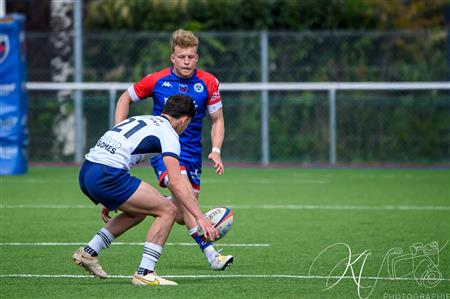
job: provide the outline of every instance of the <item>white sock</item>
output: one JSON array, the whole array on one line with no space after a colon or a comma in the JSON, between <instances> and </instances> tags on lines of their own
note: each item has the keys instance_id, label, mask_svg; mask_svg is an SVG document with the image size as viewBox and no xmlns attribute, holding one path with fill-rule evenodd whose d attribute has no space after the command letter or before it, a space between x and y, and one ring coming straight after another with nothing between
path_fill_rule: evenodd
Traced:
<instances>
[{"instance_id":1,"label":"white sock","mask_svg":"<svg viewBox=\"0 0 450 299\"><path fill-rule=\"evenodd\" d=\"M195 233L197 232L198 228L197 226L194 227L188 230L189 235L191 235L191 236Z\"/></svg>"},{"instance_id":2,"label":"white sock","mask_svg":"<svg viewBox=\"0 0 450 299\"><path fill-rule=\"evenodd\" d=\"M148 242L145 242L144 245L144 253L143 253L141 262L139 268L143 268L152 271L154 271L156 263L157 263L162 251L162 247L156 244Z\"/></svg>"},{"instance_id":3,"label":"white sock","mask_svg":"<svg viewBox=\"0 0 450 299\"><path fill-rule=\"evenodd\" d=\"M198 228L197 226L195 227L188 230L188 231L191 237L195 240L202 250L202 251L205 255L209 263L211 263L211 262L214 257L216 253L216 251L213 246L211 242L206 242L202 241L199 237L196 236L197 230L198 232Z\"/></svg>"},{"instance_id":4,"label":"white sock","mask_svg":"<svg viewBox=\"0 0 450 299\"><path fill-rule=\"evenodd\" d=\"M88 246L92 249L98 254L102 249L109 247L112 242L115 238L106 228L102 228L92 239L87 245Z\"/></svg>"},{"instance_id":5,"label":"white sock","mask_svg":"<svg viewBox=\"0 0 450 299\"><path fill-rule=\"evenodd\" d=\"M207 247L206 247L203 252L204 252L204 253L207 258L209 263L211 263L213 258L214 258L217 252L214 247L215 246L211 245Z\"/></svg>"}]
</instances>

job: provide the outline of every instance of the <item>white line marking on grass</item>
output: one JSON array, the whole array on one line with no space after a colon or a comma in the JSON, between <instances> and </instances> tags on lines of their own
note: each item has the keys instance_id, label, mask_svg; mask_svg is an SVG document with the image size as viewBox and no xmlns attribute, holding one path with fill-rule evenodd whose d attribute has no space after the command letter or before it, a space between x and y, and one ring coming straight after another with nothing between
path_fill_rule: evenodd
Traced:
<instances>
[{"instance_id":1,"label":"white line marking on grass","mask_svg":"<svg viewBox=\"0 0 450 299\"><path fill-rule=\"evenodd\" d=\"M268 275L264 274L235 274L231 275L221 274L215 275L162 275L162 277L168 278L195 279L203 278L201 279L218 278L220 279L225 278L261 278L265 279L278 278L302 279L309 280L317 279L321 280L338 279L355 279L351 276L309 276L301 275L279 274ZM83 278L92 278L93 276L86 275L56 274L1 274L0 278ZM362 280L374 280L397 281L415 281L416 279L412 277L397 278L383 277L374 277L370 276L368 277L361 277ZM450 278L421 278L420 281L450 281ZM130 279L132 275L108 275L108 278L123 279Z\"/></svg>"},{"instance_id":2,"label":"white line marking on grass","mask_svg":"<svg viewBox=\"0 0 450 299\"><path fill-rule=\"evenodd\" d=\"M0 209L89 209L96 208L96 206L94 205L58 205L42 204L30 205L24 204L20 204L18 205L0 205Z\"/></svg>"},{"instance_id":3,"label":"white line marking on grass","mask_svg":"<svg viewBox=\"0 0 450 299\"><path fill-rule=\"evenodd\" d=\"M301 178L297 179L293 179L291 178L288 180L281 178L277 179L250 179L245 181L246 184L252 184L261 185L274 184L278 185L283 184L289 185L296 184L326 184L330 182L329 180L319 179L303 179ZM218 183L223 184L224 182L220 179L205 179L204 182L209 184L213 184ZM227 185L234 184L238 184L240 185L244 183L241 181L234 181L230 180L226 182Z\"/></svg>"},{"instance_id":4,"label":"white line marking on grass","mask_svg":"<svg viewBox=\"0 0 450 299\"><path fill-rule=\"evenodd\" d=\"M422 206L402 205L396 206L392 205L376 206L370 206L348 205L225 205L231 209L273 209L296 210L366 210L370 211L383 210L392 210L399 211L403 210L408 211L408 210L423 211L449 211L450 207L446 206ZM215 206L209 205L207 207L213 207Z\"/></svg>"},{"instance_id":5,"label":"white line marking on grass","mask_svg":"<svg viewBox=\"0 0 450 299\"><path fill-rule=\"evenodd\" d=\"M0 243L0 246L83 246L87 243L77 242L47 242L33 243L13 242L8 243ZM257 244L252 243L248 244L226 243L219 243L218 246L229 247L269 247L271 244ZM113 242L112 245L140 246L142 246L145 244L142 242ZM193 242L191 243L185 243L181 242L179 243L167 243L164 245L173 246L197 246L199 245Z\"/></svg>"},{"instance_id":6,"label":"white line marking on grass","mask_svg":"<svg viewBox=\"0 0 450 299\"><path fill-rule=\"evenodd\" d=\"M244 209L277 209L300 210L418 210L422 211L431 210L450 210L450 207L446 206L416 206L402 205L396 206L392 205L376 206L370 206L348 205L262 205L254 206L250 205L246 206L242 205L241 206L237 205L236 206L230 205L229 208Z\"/></svg>"},{"instance_id":7,"label":"white line marking on grass","mask_svg":"<svg viewBox=\"0 0 450 299\"><path fill-rule=\"evenodd\" d=\"M343 205L293 205L289 204L285 205L272 205L269 204L265 205L224 205L232 209L273 209L296 210L360 210L375 211L379 210L404 211L450 211L450 206L427 206L405 205L387 205L377 206ZM48 205L45 204L41 205L0 205L0 209L73 209L87 209L98 208L94 205ZM202 207L209 208L218 206L216 205L202 205Z\"/></svg>"}]
</instances>

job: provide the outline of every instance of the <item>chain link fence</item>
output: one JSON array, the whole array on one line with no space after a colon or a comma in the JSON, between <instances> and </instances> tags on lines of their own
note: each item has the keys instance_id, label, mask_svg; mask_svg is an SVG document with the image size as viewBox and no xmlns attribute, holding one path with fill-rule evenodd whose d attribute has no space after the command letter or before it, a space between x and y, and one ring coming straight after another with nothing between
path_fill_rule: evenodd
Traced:
<instances>
[{"instance_id":1,"label":"chain link fence","mask_svg":"<svg viewBox=\"0 0 450 299\"><path fill-rule=\"evenodd\" d=\"M264 32L199 32L201 58L198 67L214 74L222 82L259 82L266 71L269 82L283 82L450 81L450 44L447 30L411 32L267 32L268 55L267 70L262 65ZM336 157L338 163L450 163L450 90L436 90L368 91L351 91L338 91L336 97ZM270 144L269 157L271 162L329 163L329 104L327 91L269 91L269 130ZM147 74L170 65L170 32L160 33L87 33L83 37L83 77L85 82L135 82ZM69 91L30 91L29 97L30 161L74 161L74 115L73 94ZM262 159L261 138L261 92L245 91L222 91L226 126L226 136L223 151L224 161L258 162ZM69 78L74 77L69 45L64 53L54 47L52 51L44 50L55 41L54 33L28 33L27 39L30 82L51 81L63 72ZM110 125L108 91L84 91L83 100L83 148L86 152ZM145 114L151 111L152 103L150 99L132 106L131 114ZM204 148L210 148L210 121L206 119L203 132Z\"/></svg>"}]
</instances>

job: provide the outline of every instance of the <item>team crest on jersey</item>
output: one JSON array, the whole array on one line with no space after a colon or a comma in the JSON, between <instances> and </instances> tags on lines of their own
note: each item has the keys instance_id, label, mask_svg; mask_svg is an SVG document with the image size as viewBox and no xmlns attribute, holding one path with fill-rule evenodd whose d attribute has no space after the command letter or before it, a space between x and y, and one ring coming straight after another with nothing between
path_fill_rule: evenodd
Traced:
<instances>
[{"instance_id":1,"label":"team crest on jersey","mask_svg":"<svg viewBox=\"0 0 450 299\"><path fill-rule=\"evenodd\" d=\"M7 58L9 51L10 48L8 35L2 34L0 36L0 63L1 63Z\"/></svg>"},{"instance_id":2,"label":"team crest on jersey","mask_svg":"<svg viewBox=\"0 0 450 299\"><path fill-rule=\"evenodd\" d=\"M204 88L202 84L200 83L196 83L194 86L194 90L198 93L199 93L203 92Z\"/></svg>"},{"instance_id":3,"label":"team crest on jersey","mask_svg":"<svg viewBox=\"0 0 450 299\"><path fill-rule=\"evenodd\" d=\"M188 85L184 84L179 84L178 87L179 92L183 93L187 93L188 89Z\"/></svg>"}]
</instances>

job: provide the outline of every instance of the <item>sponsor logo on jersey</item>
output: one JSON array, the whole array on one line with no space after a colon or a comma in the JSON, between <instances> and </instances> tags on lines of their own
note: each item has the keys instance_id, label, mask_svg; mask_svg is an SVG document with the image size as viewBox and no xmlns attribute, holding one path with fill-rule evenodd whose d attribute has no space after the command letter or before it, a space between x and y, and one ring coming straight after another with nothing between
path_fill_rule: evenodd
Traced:
<instances>
[{"instance_id":1,"label":"sponsor logo on jersey","mask_svg":"<svg viewBox=\"0 0 450 299\"><path fill-rule=\"evenodd\" d=\"M166 81L165 80L161 86L164 87L172 87L172 84L170 82Z\"/></svg>"},{"instance_id":2,"label":"sponsor logo on jersey","mask_svg":"<svg viewBox=\"0 0 450 299\"><path fill-rule=\"evenodd\" d=\"M200 176L201 174L199 169L194 169L194 171L190 171L190 174L192 178L196 179L200 179Z\"/></svg>"},{"instance_id":3,"label":"sponsor logo on jersey","mask_svg":"<svg viewBox=\"0 0 450 299\"><path fill-rule=\"evenodd\" d=\"M9 51L10 47L9 43L9 39L8 35L2 34L0 34L0 63L1 63L7 58Z\"/></svg>"},{"instance_id":4,"label":"sponsor logo on jersey","mask_svg":"<svg viewBox=\"0 0 450 299\"><path fill-rule=\"evenodd\" d=\"M179 84L178 86L178 90L182 93L187 93L188 89L188 85L184 84Z\"/></svg>"},{"instance_id":5,"label":"sponsor logo on jersey","mask_svg":"<svg viewBox=\"0 0 450 299\"><path fill-rule=\"evenodd\" d=\"M213 93L211 97L211 102L213 102L219 98L220 98L220 93L221 92L217 91Z\"/></svg>"},{"instance_id":6,"label":"sponsor logo on jersey","mask_svg":"<svg viewBox=\"0 0 450 299\"><path fill-rule=\"evenodd\" d=\"M199 93L203 92L204 88L202 84L201 83L197 83L195 84L194 85L194 90L198 93Z\"/></svg>"},{"instance_id":7,"label":"sponsor logo on jersey","mask_svg":"<svg viewBox=\"0 0 450 299\"><path fill-rule=\"evenodd\" d=\"M117 149L121 148L121 143L110 136L106 135L105 135L100 138L101 139L97 142L96 147L103 149L104 149L112 154L115 154L117 150Z\"/></svg>"}]
</instances>

